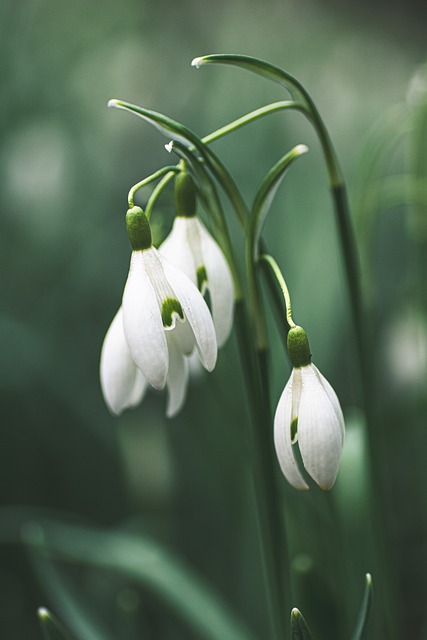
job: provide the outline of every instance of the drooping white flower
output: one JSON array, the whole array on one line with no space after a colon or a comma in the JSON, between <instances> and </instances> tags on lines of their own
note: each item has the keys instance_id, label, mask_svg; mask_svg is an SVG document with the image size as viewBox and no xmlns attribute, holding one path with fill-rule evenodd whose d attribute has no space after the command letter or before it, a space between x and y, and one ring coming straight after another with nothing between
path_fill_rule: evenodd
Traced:
<instances>
[{"instance_id":1,"label":"drooping white flower","mask_svg":"<svg viewBox=\"0 0 427 640\"><path fill-rule=\"evenodd\" d=\"M159 248L160 253L185 273L199 289L203 295L208 290L211 302L213 320L219 348L223 345L228 337L232 328L234 301L234 286L229 266L218 244L195 214L195 189L191 177L188 173L183 172L176 179L175 185L176 215L171 232Z\"/></svg>"},{"instance_id":2,"label":"drooping white flower","mask_svg":"<svg viewBox=\"0 0 427 640\"><path fill-rule=\"evenodd\" d=\"M322 489L331 489L338 473L344 438L344 418L337 395L327 380L310 361L311 356L306 335L302 327L294 327L288 333L288 348L294 368L281 396L276 410L274 422L274 434L276 451L282 471L286 478L295 488L303 490L309 488L298 466L293 447L298 442L299 449L304 467L309 474Z\"/></svg>"},{"instance_id":3,"label":"drooping white flower","mask_svg":"<svg viewBox=\"0 0 427 640\"><path fill-rule=\"evenodd\" d=\"M106 335L101 356L101 383L105 399L113 413L120 413L124 408L136 405L142 398L147 382L157 389L168 388L168 400L167 415L174 415L180 408L185 398L188 376L188 357L196 346L202 365L210 372L215 366L217 354L217 345L215 331L209 310L200 292L187 276L169 262L152 246L149 225L144 213L139 207L135 207L127 213L127 228L133 250L128 278L125 287L121 307Z\"/></svg>"}]
</instances>

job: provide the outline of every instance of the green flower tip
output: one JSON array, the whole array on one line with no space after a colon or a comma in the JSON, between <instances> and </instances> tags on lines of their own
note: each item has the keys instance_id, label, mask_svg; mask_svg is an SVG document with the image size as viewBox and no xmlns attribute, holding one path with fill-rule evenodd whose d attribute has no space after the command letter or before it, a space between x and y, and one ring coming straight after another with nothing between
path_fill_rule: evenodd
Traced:
<instances>
[{"instance_id":1,"label":"green flower tip","mask_svg":"<svg viewBox=\"0 0 427 640\"><path fill-rule=\"evenodd\" d=\"M181 305L179 301L173 298L168 297L163 301L161 311L161 315L164 328L173 328L175 319L174 317L179 316L184 321L184 316L183 311Z\"/></svg>"},{"instance_id":2,"label":"green flower tip","mask_svg":"<svg viewBox=\"0 0 427 640\"><path fill-rule=\"evenodd\" d=\"M208 281L207 274L205 266L200 266L197 270L196 274L197 276L197 284L199 291L204 292L204 286Z\"/></svg>"},{"instance_id":3,"label":"green flower tip","mask_svg":"<svg viewBox=\"0 0 427 640\"><path fill-rule=\"evenodd\" d=\"M175 179L175 197L176 215L183 217L194 217L196 210L196 189L191 175L185 171L180 172Z\"/></svg>"},{"instance_id":4,"label":"green flower tip","mask_svg":"<svg viewBox=\"0 0 427 640\"><path fill-rule=\"evenodd\" d=\"M148 249L152 246L152 238L150 226L147 218L143 210L139 206L134 206L126 212L126 227L132 249L136 251Z\"/></svg>"},{"instance_id":5,"label":"green flower tip","mask_svg":"<svg viewBox=\"0 0 427 640\"><path fill-rule=\"evenodd\" d=\"M309 365L311 361L311 357L310 348L307 335L303 328L299 326L294 326L288 331L287 343L288 351L293 367L300 368Z\"/></svg>"}]
</instances>

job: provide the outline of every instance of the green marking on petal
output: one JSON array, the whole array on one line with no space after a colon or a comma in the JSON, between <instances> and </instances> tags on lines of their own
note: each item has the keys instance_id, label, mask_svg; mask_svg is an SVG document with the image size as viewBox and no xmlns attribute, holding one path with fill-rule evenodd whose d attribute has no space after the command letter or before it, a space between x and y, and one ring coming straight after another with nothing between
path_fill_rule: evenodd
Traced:
<instances>
[{"instance_id":1,"label":"green marking on petal","mask_svg":"<svg viewBox=\"0 0 427 640\"><path fill-rule=\"evenodd\" d=\"M171 298L167 298L163 301L162 306L161 313L163 325L165 327L171 327L173 324L173 313L177 314L183 321L184 317L182 308L180 303L177 299Z\"/></svg>"},{"instance_id":2,"label":"green marking on petal","mask_svg":"<svg viewBox=\"0 0 427 640\"><path fill-rule=\"evenodd\" d=\"M203 289L203 285L208 282L206 270L205 266L202 266L198 268L196 273L197 277L197 285L199 290L202 291Z\"/></svg>"},{"instance_id":3,"label":"green marking on petal","mask_svg":"<svg viewBox=\"0 0 427 640\"><path fill-rule=\"evenodd\" d=\"M297 438L298 418L299 417L296 417L292 420L290 428L291 432L291 443L293 444L296 442Z\"/></svg>"}]
</instances>

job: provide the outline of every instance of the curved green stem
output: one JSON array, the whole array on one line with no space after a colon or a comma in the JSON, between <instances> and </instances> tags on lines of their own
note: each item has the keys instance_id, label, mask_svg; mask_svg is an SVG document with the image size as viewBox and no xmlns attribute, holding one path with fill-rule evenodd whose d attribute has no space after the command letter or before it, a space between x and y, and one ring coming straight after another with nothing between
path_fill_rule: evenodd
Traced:
<instances>
[{"instance_id":1,"label":"curved green stem","mask_svg":"<svg viewBox=\"0 0 427 640\"><path fill-rule=\"evenodd\" d=\"M179 168L175 166L168 166L162 168L133 186L130 190L128 196L128 204L129 208L134 208L134 198L137 191L154 181L168 173L171 172L175 173L179 171Z\"/></svg>"},{"instance_id":2,"label":"curved green stem","mask_svg":"<svg viewBox=\"0 0 427 640\"><path fill-rule=\"evenodd\" d=\"M149 221L152 212L157 201L159 197L163 191L167 186L171 180L175 177L177 171L169 171L156 186L153 191L148 200L145 211L145 215Z\"/></svg>"},{"instance_id":3,"label":"curved green stem","mask_svg":"<svg viewBox=\"0 0 427 640\"><path fill-rule=\"evenodd\" d=\"M296 326L292 318L292 314L291 301L288 287L281 271L277 263L273 257L267 254L263 254L260 256L260 260L265 262L269 266L277 281L283 293L284 298L286 307L286 317L289 327L291 328Z\"/></svg>"}]
</instances>

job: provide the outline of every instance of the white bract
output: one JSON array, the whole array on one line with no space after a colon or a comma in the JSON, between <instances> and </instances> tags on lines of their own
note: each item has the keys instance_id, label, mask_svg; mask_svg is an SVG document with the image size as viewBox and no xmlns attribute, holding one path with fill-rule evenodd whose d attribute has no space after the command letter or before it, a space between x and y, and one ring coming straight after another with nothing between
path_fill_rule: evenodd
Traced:
<instances>
[{"instance_id":1,"label":"white bract","mask_svg":"<svg viewBox=\"0 0 427 640\"><path fill-rule=\"evenodd\" d=\"M180 215L175 218L171 232L159 249L162 255L179 268L187 275L203 294L208 290L211 302L213 319L219 348L223 345L230 334L233 318L234 296L234 290L232 278L229 266L219 246L199 219L194 215L190 217Z\"/></svg>"},{"instance_id":2,"label":"white bract","mask_svg":"<svg viewBox=\"0 0 427 640\"><path fill-rule=\"evenodd\" d=\"M283 473L288 481L296 488L302 490L309 488L298 466L293 447L298 442L299 449L304 467L309 474L322 489L331 489L338 473L344 438L344 418L337 395L330 384L313 363L308 363L294 368L281 396L276 410L274 422L274 436L277 455Z\"/></svg>"},{"instance_id":3,"label":"white bract","mask_svg":"<svg viewBox=\"0 0 427 640\"><path fill-rule=\"evenodd\" d=\"M217 344L214 326L209 310L199 290L184 273L167 261L151 244L151 235L144 214L138 207L134 207L128 227L128 231L133 249L128 277L125 287L121 306L106 335L102 349L100 369L101 384L105 400L111 411L116 414L139 403L143 396L148 383L160 390L167 386L168 392L167 415L172 416L179 410L184 402L188 378L188 357L196 346L201 363L208 371L212 371L216 363ZM146 226L140 231L140 217Z\"/></svg>"}]
</instances>

